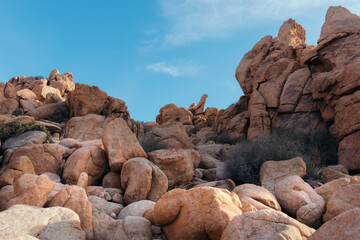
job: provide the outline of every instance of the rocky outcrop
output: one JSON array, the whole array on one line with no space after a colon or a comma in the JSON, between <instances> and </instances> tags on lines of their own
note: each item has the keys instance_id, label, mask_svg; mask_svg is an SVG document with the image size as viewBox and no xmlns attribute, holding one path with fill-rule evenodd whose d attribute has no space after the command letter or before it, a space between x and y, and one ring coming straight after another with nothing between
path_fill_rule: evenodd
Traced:
<instances>
[{"instance_id":1,"label":"rocky outcrop","mask_svg":"<svg viewBox=\"0 0 360 240\"><path fill-rule=\"evenodd\" d=\"M160 113L156 118L156 122L161 125L162 124L169 122L178 122L187 125L192 125L193 115L188 109L182 107L178 107L178 106L172 103L173 104L168 104L163 107L160 109Z\"/></svg>"},{"instance_id":2,"label":"rocky outcrop","mask_svg":"<svg viewBox=\"0 0 360 240\"><path fill-rule=\"evenodd\" d=\"M91 86L84 84L76 83L74 91L69 92L68 103L70 110L70 117L83 116L89 114L100 114L102 111L105 104L107 100L107 94L96 86Z\"/></svg>"},{"instance_id":3,"label":"rocky outcrop","mask_svg":"<svg viewBox=\"0 0 360 240\"><path fill-rule=\"evenodd\" d=\"M226 190L224 190L208 187L198 188L185 191L180 189L175 189L166 193L155 205L153 212L155 221L161 226L169 240L176 239L220 239L223 232L229 222L237 215L242 213L241 204L236 194L231 194Z\"/></svg>"},{"instance_id":4,"label":"rocky outcrop","mask_svg":"<svg viewBox=\"0 0 360 240\"><path fill-rule=\"evenodd\" d=\"M17 178L26 173L29 174L35 174L34 168L29 158L25 156L20 156L20 157L12 159L7 166L1 169L0 170L0 188L6 185L12 185Z\"/></svg>"}]
</instances>

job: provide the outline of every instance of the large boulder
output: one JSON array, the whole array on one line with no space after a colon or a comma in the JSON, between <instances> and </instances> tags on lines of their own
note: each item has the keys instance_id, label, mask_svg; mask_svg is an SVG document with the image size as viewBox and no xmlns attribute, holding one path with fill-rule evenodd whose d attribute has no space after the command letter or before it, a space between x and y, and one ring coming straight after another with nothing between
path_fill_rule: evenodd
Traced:
<instances>
[{"instance_id":1,"label":"large boulder","mask_svg":"<svg viewBox=\"0 0 360 240\"><path fill-rule=\"evenodd\" d=\"M164 194L165 194L168 188L168 180L166 176L160 168L150 161L144 158L133 158L127 161L126 161L121 170L121 182L122 188L125 190L124 199L127 205L128 204L141 200L147 199L156 202Z\"/></svg>"},{"instance_id":2,"label":"large boulder","mask_svg":"<svg viewBox=\"0 0 360 240\"><path fill-rule=\"evenodd\" d=\"M354 208L354 209L346 211L335 217L321 226L314 234L309 237L309 240L330 240L347 239L351 240L352 239L357 239L360 235L360 208Z\"/></svg>"},{"instance_id":3,"label":"large boulder","mask_svg":"<svg viewBox=\"0 0 360 240\"><path fill-rule=\"evenodd\" d=\"M174 149L165 149L163 150L158 150L148 153L150 161L154 163L164 172L168 179L168 183L169 187L179 186L190 182L194 175L194 171L198 166L200 162L200 156L198 152L194 150Z\"/></svg>"},{"instance_id":4,"label":"large boulder","mask_svg":"<svg viewBox=\"0 0 360 240\"><path fill-rule=\"evenodd\" d=\"M64 170L62 176L67 184L76 184L81 173L84 172L88 174L88 186L93 185L99 182L105 172L107 163L105 155L105 151L101 148L96 146L89 146L87 147L83 147L77 150L73 153L71 155L67 160L64 166Z\"/></svg>"},{"instance_id":5,"label":"large boulder","mask_svg":"<svg viewBox=\"0 0 360 240\"><path fill-rule=\"evenodd\" d=\"M332 194L327 204L327 209L325 214L323 218L324 222L326 222L337 216L342 213L355 208L359 208L360 206L360 184L352 184L347 186L346 186Z\"/></svg>"},{"instance_id":6,"label":"large boulder","mask_svg":"<svg viewBox=\"0 0 360 240\"><path fill-rule=\"evenodd\" d=\"M220 239L223 232L229 222L237 215L242 213L241 204L236 194L231 194L229 191L210 187L206 187L202 188L197 188L189 190L175 189L165 194L155 205L153 211L155 222L161 226L166 235L169 240L176 239Z\"/></svg>"},{"instance_id":7,"label":"large boulder","mask_svg":"<svg viewBox=\"0 0 360 240\"><path fill-rule=\"evenodd\" d=\"M138 157L142 157L147 158L147 155L141 146L136 137L132 132L124 120L120 118L117 118L108 123L104 129L102 135L102 139L106 153L109 163L110 169L115 172L119 172L123 164L128 160L132 158Z\"/></svg>"},{"instance_id":8,"label":"large boulder","mask_svg":"<svg viewBox=\"0 0 360 240\"><path fill-rule=\"evenodd\" d=\"M323 198L319 195L316 192L309 184L305 182L298 176L289 176L276 183L275 188L276 197L281 205L284 212L286 212L292 216L296 217L297 220L309 226L313 227L317 227L321 225L323 212L325 207L325 202Z\"/></svg>"},{"instance_id":9,"label":"large boulder","mask_svg":"<svg viewBox=\"0 0 360 240\"><path fill-rule=\"evenodd\" d=\"M315 232L315 230L293 219L280 211L276 211L272 209L265 209L251 212L247 212L241 215L237 215L227 226L222 235L221 240L232 240L243 239L256 240L269 239L273 240L278 239L305 240Z\"/></svg>"},{"instance_id":10,"label":"large boulder","mask_svg":"<svg viewBox=\"0 0 360 240\"><path fill-rule=\"evenodd\" d=\"M306 172L306 165L302 158L298 157L289 160L279 161L267 161L262 164L260 171L260 179L261 185L267 189L272 193L275 194L275 184L279 181L289 176L295 175L301 177L305 176Z\"/></svg>"},{"instance_id":11,"label":"large boulder","mask_svg":"<svg viewBox=\"0 0 360 240\"><path fill-rule=\"evenodd\" d=\"M153 140L154 141L158 142L165 150L165 148L169 149L173 148L182 149L187 149L192 148L191 142L189 137L184 126L183 125L179 123L170 122L168 123L157 126L152 127L150 131L146 133L143 140L144 142Z\"/></svg>"},{"instance_id":12,"label":"large boulder","mask_svg":"<svg viewBox=\"0 0 360 240\"><path fill-rule=\"evenodd\" d=\"M27 156L31 161L34 168L36 174L41 174L47 172L57 173L62 161L63 146L56 144L34 144L32 145L24 146L16 149L13 151L5 153L5 158L4 162L11 162L12 160L21 156Z\"/></svg>"},{"instance_id":13,"label":"large boulder","mask_svg":"<svg viewBox=\"0 0 360 240\"><path fill-rule=\"evenodd\" d=\"M65 240L85 240L85 232L81 229L79 216L73 211L67 208L58 207L44 208L22 205L16 205L0 213L0 239L42 239Z\"/></svg>"},{"instance_id":14,"label":"large boulder","mask_svg":"<svg viewBox=\"0 0 360 240\"><path fill-rule=\"evenodd\" d=\"M39 176L31 174L24 174L17 179L16 179L13 185L14 186L14 190L10 197L9 201L7 203L6 208L10 207L17 204L23 204L41 207L43 207L47 200L48 194L52 191L55 186L55 183L51 181L48 177L44 176Z\"/></svg>"},{"instance_id":15,"label":"large boulder","mask_svg":"<svg viewBox=\"0 0 360 240\"><path fill-rule=\"evenodd\" d=\"M31 174L35 174L34 168L29 158L25 156L20 156L20 157L12 159L7 166L2 169L0 169L0 188L6 185L12 185L15 180L22 175L26 173Z\"/></svg>"},{"instance_id":16,"label":"large boulder","mask_svg":"<svg viewBox=\"0 0 360 240\"><path fill-rule=\"evenodd\" d=\"M92 212L98 212L107 214L107 215L116 217L120 212L121 210L122 212L123 206L120 204L118 204L113 202L109 202L106 200L102 198L95 196L92 195L88 196L88 199L91 204Z\"/></svg>"},{"instance_id":17,"label":"large boulder","mask_svg":"<svg viewBox=\"0 0 360 240\"><path fill-rule=\"evenodd\" d=\"M80 219L81 223L81 228L85 231L87 239L92 239L93 237L92 209L91 204L88 199L85 191L83 188L73 185L65 188L59 191L52 199L47 206L52 207L58 206L68 208L76 212Z\"/></svg>"},{"instance_id":18,"label":"large boulder","mask_svg":"<svg viewBox=\"0 0 360 240\"><path fill-rule=\"evenodd\" d=\"M360 177L347 177L345 178L340 178L327 183L315 189L316 193L323 197L323 200L324 198L326 205L332 194L333 194L339 190L351 184L360 184Z\"/></svg>"},{"instance_id":19,"label":"large boulder","mask_svg":"<svg viewBox=\"0 0 360 240\"><path fill-rule=\"evenodd\" d=\"M178 106L172 103L164 106L160 109L160 113L156 118L156 122L160 124L160 125L169 122L178 122L182 124L188 125L192 125L193 115L188 109L182 107L178 107Z\"/></svg>"},{"instance_id":20,"label":"large boulder","mask_svg":"<svg viewBox=\"0 0 360 240\"><path fill-rule=\"evenodd\" d=\"M233 189L232 193L234 193L238 195L241 202L244 207L248 206L250 205L254 207L258 210L265 209L272 209L280 211L281 209L280 205L274 195L266 189L262 187L252 184L242 184Z\"/></svg>"},{"instance_id":21,"label":"large boulder","mask_svg":"<svg viewBox=\"0 0 360 240\"><path fill-rule=\"evenodd\" d=\"M64 130L63 128L62 136L65 138L70 138L75 139L79 141L84 141L97 139L101 139L102 132L105 125L105 116L94 114L89 114L84 116L78 117L73 117L68 121L67 121Z\"/></svg>"},{"instance_id":22,"label":"large boulder","mask_svg":"<svg viewBox=\"0 0 360 240\"><path fill-rule=\"evenodd\" d=\"M13 148L21 147L25 145L36 144L41 144L47 139L47 135L45 132L41 131L29 131L24 133L23 133L16 137L13 137L9 138L3 143L1 147L5 150Z\"/></svg>"},{"instance_id":23,"label":"large boulder","mask_svg":"<svg viewBox=\"0 0 360 240\"><path fill-rule=\"evenodd\" d=\"M69 93L68 99L70 108L70 117L79 116L83 116L89 114L100 114L102 111L105 104L107 100L107 94L96 86L90 86L85 84L75 83L75 90Z\"/></svg>"},{"instance_id":24,"label":"large boulder","mask_svg":"<svg viewBox=\"0 0 360 240\"><path fill-rule=\"evenodd\" d=\"M117 220L115 224L115 227L110 230L106 235L106 239L109 240L115 240L119 239L128 240L137 239L150 240L152 239L151 224L149 221L142 217L141 217L130 216L122 220Z\"/></svg>"}]
</instances>

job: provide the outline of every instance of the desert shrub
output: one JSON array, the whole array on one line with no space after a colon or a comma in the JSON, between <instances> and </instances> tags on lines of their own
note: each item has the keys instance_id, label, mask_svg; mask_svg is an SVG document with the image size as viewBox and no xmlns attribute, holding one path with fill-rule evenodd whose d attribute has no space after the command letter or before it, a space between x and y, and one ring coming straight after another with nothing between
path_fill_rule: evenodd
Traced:
<instances>
[{"instance_id":1,"label":"desert shrub","mask_svg":"<svg viewBox=\"0 0 360 240\"><path fill-rule=\"evenodd\" d=\"M209 141L214 141L215 143L222 144L228 144L233 145L239 142L240 140L241 139L236 139L230 138L232 137L228 134L221 134L223 135L218 135L214 137L211 137L207 139L207 143Z\"/></svg>"},{"instance_id":2,"label":"desert shrub","mask_svg":"<svg viewBox=\"0 0 360 240\"><path fill-rule=\"evenodd\" d=\"M23 115L24 113L22 109L20 108L15 109L12 113L12 115L17 116Z\"/></svg>"},{"instance_id":3,"label":"desert shrub","mask_svg":"<svg viewBox=\"0 0 360 240\"><path fill-rule=\"evenodd\" d=\"M0 138L3 143L6 139L13 137L15 137L25 132L32 131L42 131L46 133L48 137L50 137L50 133L45 126L40 125L35 123L35 122L24 123L20 123L18 120L14 120L14 121L7 123L0 127Z\"/></svg>"},{"instance_id":4,"label":"desert shrub","mask_svg":"<svg viewBox=\"0 0 360 240\"><path fill-rule=\"evenodd\" d=\"M319 178L319 173L322 166L337 163L337 151L338 145L336 140L328 133L324 133L304 134L285 129L276 129L272 134L259 137L251 141L248 140L237 144L233 147L229 156L226 162L224 177L231 178L237 184L250 183L259 184L259 173L261 166L265 161L272 160L274 161L287 160L298 156L303 158L307 166L307 177Z\"/></svg>"},{"instance_id":5,"label":"desert shrub","mask_svg":"<svg viewBox=\"0 0 360 240\"><path fill-rule=\"evenodd\" d=\"M167 149L167 145L163 142L162 143L161 139L151 134L146 134L146 135L140 138L139 141L140 144L146 153L151 152L157 150L163 149Z\"/></svg>"}]
</instances>

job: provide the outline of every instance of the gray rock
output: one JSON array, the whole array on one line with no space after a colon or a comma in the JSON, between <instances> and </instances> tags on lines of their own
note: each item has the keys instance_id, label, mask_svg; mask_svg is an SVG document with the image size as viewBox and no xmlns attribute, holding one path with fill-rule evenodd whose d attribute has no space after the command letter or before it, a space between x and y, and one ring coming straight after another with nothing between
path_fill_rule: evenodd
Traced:
<instances>
[{"instance_id":1,"label":"gray rock","mask_svg":"<svg viewBox=\"0 0 360 240\"><path fill-rule=\"evenodd\" d=\"M19 147L31 144L40 144L44 142L46 140L47 136L45 132L39 131L28 131L16 137L12 137L6 140L4 143L2 147L3 150Z\"/></svg>"}]
</instances>

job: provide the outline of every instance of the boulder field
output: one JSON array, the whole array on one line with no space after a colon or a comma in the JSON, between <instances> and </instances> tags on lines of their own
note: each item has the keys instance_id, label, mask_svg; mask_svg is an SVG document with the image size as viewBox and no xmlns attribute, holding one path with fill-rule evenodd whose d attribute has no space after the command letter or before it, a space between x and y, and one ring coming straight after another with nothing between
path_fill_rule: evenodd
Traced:
<instances>
[{"instance_id":1,"label":"boulder field","mask_svg":"<svg viewBox=\"0 0 360 240\"><path fill-rule=\"evenodd\" d=\"M360 17L341 7L329 7L316 47L305 44L306 32L295 20L289 19L281 26L277 37L265 36L242 58L235 72L235 77L244 93L237 102L226 109L206 107L207 93L186 109L173 103L162 106L154 122L138 122L132 119L124 101L108 95L98 87L74 82L72 73L61 74L56 68L45 78L18 76L0 84L0 128L1 132L0 167L0 239L50 239L73 240L160 239L176 240L287 239L298 240L360 239ZM234 148L239 148L243 142L271 135L277 129L286 129L300 134L329 133L337 142L337 164L315 168L316 160L327 162L315 151L311 162L303 156L296 156L278 161L270 158L258 165L256 182L239 183L226 177L226 166L234 156ZM247 168L243 165L233 170L243 175ZM309 168L313 171L310 177Z\"/></svg>"}]
</instances>

